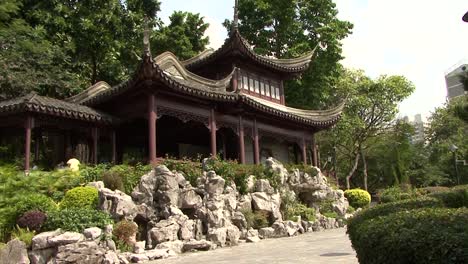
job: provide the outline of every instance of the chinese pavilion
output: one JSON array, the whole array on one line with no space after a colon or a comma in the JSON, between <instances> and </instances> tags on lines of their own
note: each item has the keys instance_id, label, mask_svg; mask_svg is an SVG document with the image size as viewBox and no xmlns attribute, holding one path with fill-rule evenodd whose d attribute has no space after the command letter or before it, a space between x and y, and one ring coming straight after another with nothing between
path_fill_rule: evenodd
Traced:
<instances>
[{"instance_id":1,"label":"chinese pavilion","mask_svg":"<svg viewBox=\"0 0 468 264\"><path fill-rule=\"evenodd\" d=\"M90 163L106 162L119 163L126 159L138 157L152 163L157 162L158 157L170 156L179 158L186 157L217 155L225 159L236 159L242 163L260 163L262 159L272 156L284 162L301 162L317 165L317 152L314 140L314 133L332 126L339 120L344 104L328 110L305 110L288 107L285 102L283 81L298 77L307 69L315 51L295 59L278 59L257 55L238 31L236 10L232 30L222 46L217 51L207 50L188 60L181 61L172 53L166 52L156 57L151 56L149 44L149 31L145 30L144 51L139 68L128 81L113 87L104 82L99 82L75 96L62 100L31 94L22 97L0 102L0 144L4 143L8 131L24 130L25 170L30 170L30 157L37 159L45 137L53 146L55 161L64 161L73 156Z\"/></svg>"}]
</instances>

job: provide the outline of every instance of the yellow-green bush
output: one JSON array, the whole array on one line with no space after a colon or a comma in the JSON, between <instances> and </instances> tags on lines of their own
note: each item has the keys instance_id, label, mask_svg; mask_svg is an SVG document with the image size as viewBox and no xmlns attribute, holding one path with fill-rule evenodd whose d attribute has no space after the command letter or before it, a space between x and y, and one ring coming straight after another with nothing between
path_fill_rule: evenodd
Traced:
<instances>
[{"instance_id":1,"label":"yellow-green bush","mask_svg":"<svg viewBox=\"0 0 468 264\"><path fill-rule=\"evenodd\" d=\"M360 189L353 189L349 190L345 190L344 194L348 201L351 206L355 208L363 208L368 207L371 201L371 196L367 191Z\"/></svg>"},{"instance_id":2,"label":"yellow-green bush","mask_svg":"<svg viewBox=\"0 0 468 264\"><path fill-rule=\"evenodd\" d=\"M96 188L87 186L88 187L77 187L70 190L66 193L64 198L60 204L60 209L73 208L96 209L98 200L98 191Z\"/></svg>"}]
</instances>

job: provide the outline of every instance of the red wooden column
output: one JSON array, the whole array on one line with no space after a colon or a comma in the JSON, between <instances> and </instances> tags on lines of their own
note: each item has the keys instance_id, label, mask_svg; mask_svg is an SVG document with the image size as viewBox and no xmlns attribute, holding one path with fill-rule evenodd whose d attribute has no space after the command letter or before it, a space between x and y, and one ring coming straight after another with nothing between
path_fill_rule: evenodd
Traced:
<instances>
[{"instance_id":1,"label":"red wooden column","mask_svg":"<svg viewBox=\"0 0 468 264\"><path fill-rule=\"evenodd\" d=\"M307 146L305 138L305 136L303 136L302 139L301 146L302 154L303 164L306 165L307 165Z\"/></svg>"},{"instance_id":2,"label":"red wooden column","mask_svg":"<svg viewBox=\"0 0 468 264\"><path fill-rule=\"evenodd\" d=\"M30 165L31 145L31 135L33 123L33 118L29 116L26 118L25 125L25 160L24 169L26 174L28 174L30 170Z\"/></svg>"},{"instance_id":3,"label":"red wooden column","mask_svg":"<svg viewBox=\"0 0 468 264\"><path fill-rule=\"evenodd\" d=\"M155 98L154 94L150 94L148 97L148 116L149 138L149 160L151 164L157 163L156 162L156 126L157 112Z\"/></svg>"},{"instance_id":4,"label":"red wooden column","mask_svg":"<svg viewBox=\"0 0 468 264\"><path fill-rule=\"evenodd\" d=\"M315 134L312 134L312 151L313 163L312 165L316 167L318 167L318 160L317 149L315 137Z\"/></svg>"},{"instance_id":5,"label":"red wooden column","mask_svg":"<svg viewBox=\"0 0 468 264\"><path fill-rule=\"evenodd\" d=\"M91 133L92 131L92 142L93 140L92 147L92 162L93 164L97 164L98 162L98 140L99 136L98 129L97 127L93 127Z\"/></svg>"},{"instance_id":6,"label":"red wooden column","mask_svg":"<svg viewBox=\"0 0 468 264\"><path fill-rule=\"evenodd\" d=\"M217 154L216 141L216 122L214 109L212 107L210 114L210 127L211 149L211 154L214 158Z\"/></svg>"},{"instance_id":7,"label":"red wooden column","mask_svg":"<svg viewBox=\"0 0 468 264\"><path fill-rule=\"evenodd\" d=\"M242 117L243 116L239 115L238 133L239 139L239 156L240 162L241 164L245 164L245 149L244 134L244 130Z\"/></svg>"},{"instance_id":8,"label":"red wooden column","mask_svg":"<svg viewBox=\"0 0 468 264\"><path fill-rule=\"evenodd\" d=\"M256 118L254 118L254 126L253 131L254 137L254 163L256 164L260 164L260 155L259 142L259 138L257 124Z\"/></svg>"},{"instance_id":9,"label":"red wooden column","mask_svg":"<svg viewBox=\"0 0 468 264\"><path fill-rule=\"evenodd\" d=\"M112 153L111 158L112 164L117 164L117 156L116 139L116 133L114 129L113 130L112 128L110 137L111 141L111 149Z\"/></svg>"}]
</instances>

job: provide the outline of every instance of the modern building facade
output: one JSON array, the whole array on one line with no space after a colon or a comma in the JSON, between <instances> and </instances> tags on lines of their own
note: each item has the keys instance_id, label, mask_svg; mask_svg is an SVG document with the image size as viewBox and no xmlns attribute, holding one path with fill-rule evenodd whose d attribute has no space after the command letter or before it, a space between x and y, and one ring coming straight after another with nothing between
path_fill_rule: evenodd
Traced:
<instances>
[{"instance_id":1,"label":"modern building facade","mask_svg":"<svg viewBox=\"0 0 468 264\"><path fill-rule=\"evenodd\" d=\"M449 101L454 98L465 95L465 91L463 85L461 81L461 75L467 73L468 71L468 63L460 63L450 69L446 72L445 77L447 93L447 98Z\"/></svg>"}]
</instances>

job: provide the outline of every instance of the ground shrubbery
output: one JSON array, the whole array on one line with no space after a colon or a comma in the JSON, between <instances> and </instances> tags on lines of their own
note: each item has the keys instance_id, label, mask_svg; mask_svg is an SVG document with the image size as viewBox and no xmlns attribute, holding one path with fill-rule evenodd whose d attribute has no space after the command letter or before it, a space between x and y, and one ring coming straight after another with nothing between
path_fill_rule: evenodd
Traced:
<instances>
[{"instance_id":1,"label":"ground shrubbery","mask_svg":"<svg viewBox=\"0 0 468 264\"><path fill-rule=\"evenodd\" d=\"M138 225L132 221L122 220L116 224L114 229L113 232L114 239L116 242L117 246L120 250L124 252L133 250L133 243L136 241L133 241L135 235L137 234L138 230Z\"/></svg>"},{"instance_id":2,"label":"ground shrubbery","mask_svg":"<svg viewBox=\"0 0 468 264\"><path fill-rule=\"evenodd\" d=\"M378 196L381 203L385 203L394 202L402 200L414 198L414 197L418 196L417 192L414 192L411 188L407 187L401 188L403 187L396 186L395 187L391 187L383 190L379 192Z\"/></svg>"},{"instance_id":3,"label":"ground shrubbery","mask_svg":"<svg viewBox=\"0 0 468 264\"><path fill-rule=\"evenodd\" d=\"M68 209L64 209L48 213L46 222L43 230L54 230L58 228L67 231L81 232L85 229L91 227L97 227L104 228L108 224L113 223L113 221L107 213L99 211L93 209L79 208L72 208Z\"/></svg>"},{"instance_id":4,"label":"ground shrubbery","mask_svg":"<svg viewBox=\"0 0 468 264\"><path fill-rule=\"evenodd\" d=\"M344 194L348 201L350 205L354 208L364 208L368 207L371 201L371 196L367 191L360 189L353 189L349 190L345 190Z\"/></svg>"},{"instance_id":5,"label":"ground shrubbery","mask_svg":"<svg viewBox=\"0 0 468 264\"><path fill-rule=\"evenodd\" d=\"M17 221L17 225L22 228L26 228L32 231L39 231L44 224L47 218L46 214L41 211L35 210L33 211L29 211L25 213L20 217L19 217Z\"/></svg>"},{"instance_id":6,"label":"ground shrubbery","mask_svg":"<svg viewBox=\"0 0 468 264\"><path fill-rule=\"evenodd\" d=\"M468 210L466 207L468 186L454 187L448 191L437 192L421 197L382 204L358 213L348 220L348 234L357 253L359 262L364 264L371 263L468 263L468 257L466 250L468 243Z\"/></svg>"}]
</instances>

